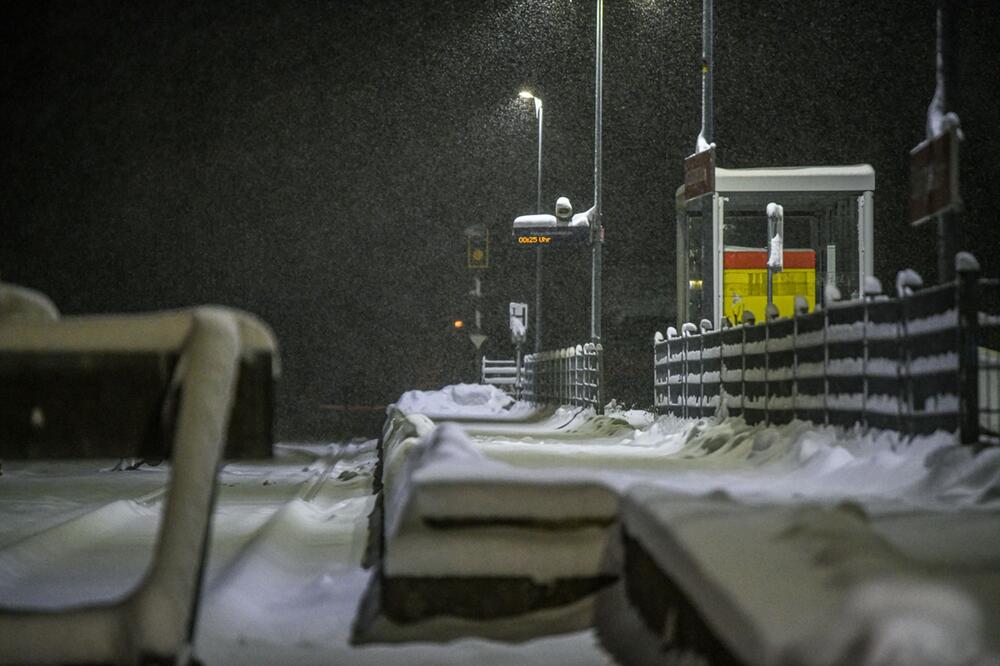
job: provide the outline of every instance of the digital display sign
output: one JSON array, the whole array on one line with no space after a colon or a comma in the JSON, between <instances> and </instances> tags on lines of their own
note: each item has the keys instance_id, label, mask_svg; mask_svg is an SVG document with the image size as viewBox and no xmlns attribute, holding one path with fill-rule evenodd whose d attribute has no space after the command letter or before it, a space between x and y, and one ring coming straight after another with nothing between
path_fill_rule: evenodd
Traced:
<instances>
[{"instance_id":1,"label":"digital display sign","mask_svg":"<svg viewBox=\"0 0 1000 666\"><path fill-rule=\"evenodd\" d=\"M513 236L515 245L522 248L548 247L585 244L589 239L589 227L585 226L568 227L570 226L541 229L531 228L514 229Z\"/></svg>"}]
</instances>

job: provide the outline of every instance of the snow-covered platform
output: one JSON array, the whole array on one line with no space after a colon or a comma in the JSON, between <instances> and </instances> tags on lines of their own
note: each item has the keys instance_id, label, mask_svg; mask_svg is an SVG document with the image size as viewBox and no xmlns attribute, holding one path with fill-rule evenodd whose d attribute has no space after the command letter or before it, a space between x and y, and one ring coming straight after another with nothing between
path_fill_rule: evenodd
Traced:
<instances>
[{"instance_id":1,"label":"snow-covered platform","mask_svg":"<svg viewBox=\"0 0 1000 666\"><path fill-rule=\"evenodd\" d=\"M406 591L420 614L442 612L418 601L451 590L465 577L467 595L486 576L543 581L625 577L599 594L598 615L604 637L624 660L642 664L649 654L618 650L613 636L634 648L647 643L662 658L666 615L684 609L680 642L667 648L675 658L685 650L720 661L813 663L819 646L839 658L857 635L914 612L943 635L940 642L919 648L938 657L956 637L968 638L975 654L998 654L990 636L999 625L996 598L1000 556L1000 451L975 452L953 445L948 433L906 439L894 433L822 427L799 421L779 427L749 426L740 419L681 420L620 413L609 417L561 410L533 423L484 423L466 420L436 428L431 420L409 415L423 426L404 441L386 441L387 538L384 576L422 582ZM882 607L879 594L899 594L899 608ZM841 619L856 605L861 616L849 627ZM589 430L591 437L567 438L567 432ZM947 546L934 536L944 529L950 536ZM648 561L633 580L636 559ZM961 619L960 626L941 622L948 615ZM661 614L643 618L651 603ZM647 596L628 597L628 585ZM466 605L470 617L487 611Z\"/></svg>"},{"instance_id":2,"label":"snow-covered platform","mask_svg":"<svg viewBox=\"0 0 1000 666\"><path fill-rule=\"evenodd\" d=\"M592 631L564 632L519 644L466 638L441 645L437 637L449 634L450 619L397 628L409 642L401 645L351 645L351 631L371 574L361 566L373 504L372 475L375 463L375 441L340 445L277 445L274 460L229 462L222 469L205 580L203 585L195 635L195 655L205 664L382 665L425 663L463 665L475 662L516 665L581 664L598 666L611 663ZM151 560L162 515L170 464L115 472L113 459L86 461L5 461L0 482L0 606L54 609L122 598L140 583Z\"/></svg>"}]
</instances>

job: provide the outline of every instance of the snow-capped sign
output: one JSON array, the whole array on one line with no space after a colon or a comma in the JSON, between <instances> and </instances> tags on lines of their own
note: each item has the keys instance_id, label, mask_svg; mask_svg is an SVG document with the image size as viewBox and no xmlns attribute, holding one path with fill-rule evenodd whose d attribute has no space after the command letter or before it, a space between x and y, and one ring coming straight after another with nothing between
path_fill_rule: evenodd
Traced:
<instances>
[{"instance_id":1,"label":"snow-capped sign","mask_svg":"<svg viewBox=\"0 0 1000 666\"><path fill-rule=\"evenodd\" d=\"M911 151L910 173L911 179L910 216L912 225L919 225L932 219L939 214L959 209L962 204L959 189L959 146L961 139L960 130L955 126L950 126L940 134L931 139L923 141Z\"/></svg>"},{"instance_id":2,"label":"snow-capped sign","mask_svg":"<svg viewBox=\"0 0 1000 666\"><path fill-rule=\"evenodd\" d=\"M520 344L525 340L528 326L528 317L527 319L528 308L527 304L512 302L509 305L509 324L514 344Z\"/></svg>"},{"instance_id":3,"label":"snow-capped sign","mask_svg":"<svg viewBox=\"0 0 1000 666\"><path fill-rule=\"evenodd\" d=\"M684 199L688 201L715 191L715 150L713 146L708 149L694 154L686 158L684 164Z\"/></svg>"}]
</instances>

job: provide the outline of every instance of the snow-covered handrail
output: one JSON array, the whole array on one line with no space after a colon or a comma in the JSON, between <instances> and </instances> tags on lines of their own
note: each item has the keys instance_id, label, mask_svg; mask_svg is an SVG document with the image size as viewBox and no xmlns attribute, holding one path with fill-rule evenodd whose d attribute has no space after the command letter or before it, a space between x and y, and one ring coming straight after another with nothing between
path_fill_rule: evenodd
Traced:
<instances>
[{"instance_id":1,"label":"snow-covered handrail","mask_svg":"<svg viewBox=\"0 0 1000 666\"><path fill-rule=\"evenodd\" d=\"M233 404L241 347L240 323L234 313L215 308L201 308L188 312L189 330L181 345L178 372L180 403L173 443L172 471L152 564L141 585L119 601L56 611L0 609L0 663L137 663L146 659L183 661L193 642L193 627L207 547L216 480Z\"/></svg>"},{"instance_id":2,"label":"snow-covered handrail","mask_svg":"<svg viewBox=\"0 0 1000 666\"><path fill-rule=\"evenodd\" d=\"M846 426L856 424L917 434L940 429L960 433L963 443L1000 442L1000 350L996 349L1000 331L1000 287L979 277L975 259L959 257L958 281L924 289L914 271L901 271L896 284L898 299L881 294L881 284L874 278L866 280L862 299L835 303L810 314L798 303L791 318L778 318L771 312L759 326L750 321L719 331L697 331L693 324L683 324L681 337L659 335L654 341L654 400L658 411L684 417L704 417L719 413L742 416L750 422L781 423L796 419Z\"/></svg>"},{"instance_id":3,"label":"snow-covered handrail","mask_svg":"<svg viewBox=\"0 0 1000 666\"><path fill-rule=\"evenodd\" d=\"M524 359L522 399L538 404L571 405L594 408L600 414L602 406L603 347L599 344L587 343L560 349L525 355Z\"/></svg>"}]
</instances>

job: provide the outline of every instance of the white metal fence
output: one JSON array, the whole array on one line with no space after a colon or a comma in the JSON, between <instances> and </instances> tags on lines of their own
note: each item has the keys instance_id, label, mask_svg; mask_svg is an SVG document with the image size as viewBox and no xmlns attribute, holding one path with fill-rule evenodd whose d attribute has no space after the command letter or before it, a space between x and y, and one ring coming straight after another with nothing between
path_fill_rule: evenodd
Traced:
<instances>
[{"instance_id":1,"label":"white metal fence","mask_svg":"<svg viewBox=\"0 0 1000 666\"><path fill-rule=\"evenodd\" d=\"M963 266L956 282L913 292L903 288L898 299L884 297L834 304L818 312L714 331L684 325L681 336L672 328L665 337L657 333L654 349L654 400L658 412L687 417L708 416L724 406L730 415L741 415L750 423L784 423L797 418L820 423L885 428L914 433L938 430L961 431L963 442L998 442L1000 411L1000 291L996 280L980 280L977 267Z\"/></svg>"},{"instance_id":2,"label":"white metal fence","mask_svg":"<svg viewBox=\"0 0 1000 666\"><path fill-rule=\"evenodd\" d=\"M517 395L521 379L518 364L515 359L489 359L483 356L481 368L481 383L495 385L510 393Z\"/></svg>"},{"instance_id":3,"label":"white metal fence","mask_svg":"<svg viewBox=\"0 0 1000 666\"><path fill-rule=\"evenodd\" d=\"M587 343L561 349L526 355L524 361L524 384L521 395L523 399L536 403L587 406L593 407L599 414L603 406L602 380L603 374L603 350L600 344Z\"/></svg>"}]
</instances>

